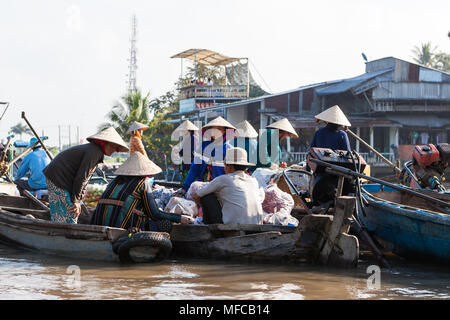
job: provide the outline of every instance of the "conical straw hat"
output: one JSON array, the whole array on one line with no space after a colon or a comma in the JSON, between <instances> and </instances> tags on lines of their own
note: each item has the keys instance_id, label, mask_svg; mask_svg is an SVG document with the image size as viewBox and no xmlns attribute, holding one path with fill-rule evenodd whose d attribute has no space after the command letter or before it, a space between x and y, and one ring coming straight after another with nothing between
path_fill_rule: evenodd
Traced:
<instances>
[{"instance_id":1,"label":"conical straw hat","mask_svg":"<svg viewBox=\"0 0 450 320\"><path fill-rule=\"evenodd\" d=\"M128 146L127 145L123 140L119 134L113 127L110 127L98 133L93 135L86 138L87 141L93 142L96 140L100 140L113 143L119 146L119 151L122 152L128 152L129 150Z\"/></svg>"},{"instance_id":2,"label":"conical straw hat","mask_svg":"<svg viewBox=\"0 0 450 320\"><path fill-rule=\"evenodd\" d=\"M200 129L191 122L192 121L186 120L174 130L174 133L178 132L191 131L196 131Z\"/></svg>"},{"instance_id":3,"label":"conical straw hat","mask_svg":"<svg viewBox=\"0 0 450 320\"><path fill-rule=\"evenodd\" d=\"M132 125L128 130L126 133L129 134L134 131L137 130L141 129L144 130L148 129L148 126L144 124L134 121Z\"/></svg>"},{"instance_id":4,"label":"conical straw hat","mask_svg":"<svg viewBox=\"0 0 450 320\"><path fill-rule=\"evenodd\" d=\"M223 127L227 128L236 129L236 128L223 118L220 116L211 121L207 124L202 127L202 129L212 127Z\"/></svg>"},{"instance_id":5,"label":"conical straw hat","mask_svg":"<svg viewBox=\"0 0 450 320\"><path fill-rule=\"evenodd\" d=\"M338 105L335 105L315 116L316 119L335 124L345 126L350 128L351 124L347 118Z\"/></svg>"},{"instance_id":6,"label":"conical straw hat","mask_svg":"<svg viewBox=\"0 0 450 320\"><path fill-rule=\"evenodd\" d=\"M141 176L154 175L158 173L162 172L162 169L154 163L146 156L143 155L139 152L135 152L130 155L130 157L115 171L115 175L134 176Z\"/></svg>"},{"instance_id":7,"label":"conical straw hat","mask_svg":"<svg viewBox=\"0 0 450 320\"><path fill-rule=\"evenodd\" d=\"M238 137L245 138L256 138L258 137L258 133L257 132L250 123L246 120L243 121L236 126L238 133Z\"/></svg>"},{"instance_id":8,"label":"conical straw hat","mask_svg":"<svg viewBox=\"0 0 450 320\"><path fill-rule=\"evenodd\" d=\"M266 126L266 128L270 128L282 130L292 134L296 137L298 138L298 135L293 127L286 117L282 119L271 124Z\"/></svg>"}]
</instances>

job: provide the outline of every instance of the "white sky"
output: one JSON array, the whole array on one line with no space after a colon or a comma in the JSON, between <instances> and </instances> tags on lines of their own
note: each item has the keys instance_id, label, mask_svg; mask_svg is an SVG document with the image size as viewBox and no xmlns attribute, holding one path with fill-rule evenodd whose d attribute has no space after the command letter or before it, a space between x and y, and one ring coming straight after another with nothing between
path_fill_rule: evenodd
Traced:
<instances>
[{"instance_id":1,"label":"white sky","mask_svg":"<svg viewBox=\"0 0 450 320\"><path fill-rule=\"evenodd\" d=\"M443 51L450 52L450 14L450 0L365 1L235 0L197 0L123 1L101 0L80 1L70 0L1 0L0 7L0 101L10 101L10 107L0 123L0 138L5 138L11 126L20 122L20 111L25 111L28 119L39 133L43 132L50 137L48 145L58 146L58 125L62 126L63 143L68 143L68 126L71 125L72 143L76 138L76 127L79 126L81 139L95 133L99 124L103 122L114 101L125 92L131 30L131 17L134 12L138 20L137 86L144 92L149 92L154 98L170 90L181 73L180 59L169 59L172 55L191 48L211 49L228 56L249 57L252 73L263 88L274 93L292 89L302 85L354 76L364 73L364 62L360 53L365 53L370 60L391 56L412 61L412 47L429 41ZM252 66L256 67L263 81Z\"/></svg>"}]
</instances>

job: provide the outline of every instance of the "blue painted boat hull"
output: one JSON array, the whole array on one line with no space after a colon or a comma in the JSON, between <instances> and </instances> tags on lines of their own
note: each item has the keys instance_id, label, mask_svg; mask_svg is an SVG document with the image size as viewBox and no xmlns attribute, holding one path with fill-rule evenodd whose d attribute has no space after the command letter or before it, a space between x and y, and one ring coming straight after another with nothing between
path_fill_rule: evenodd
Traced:
<instances>
[{"instance_id":1,"label":"blue painted boat hull","mask_svg":"<svg viewBox=\"0 0 450 320\"><path fill-rule=\"evenodd\" d=\"M369 202L369 206L364 208L365 216L360 213L360 218L369 231L382 240L389 243L392 247L392 251L400 256L417 260L432 260L441 263L450 264L450 215L442 214L397 203L373 198L369 195L363 193L363 197ZM386 187L382 189L380 184L368 184L362 186L364 190L376 196L376 193L382 190L384 192L400 192Z\"/></svg>"}]
</instances>

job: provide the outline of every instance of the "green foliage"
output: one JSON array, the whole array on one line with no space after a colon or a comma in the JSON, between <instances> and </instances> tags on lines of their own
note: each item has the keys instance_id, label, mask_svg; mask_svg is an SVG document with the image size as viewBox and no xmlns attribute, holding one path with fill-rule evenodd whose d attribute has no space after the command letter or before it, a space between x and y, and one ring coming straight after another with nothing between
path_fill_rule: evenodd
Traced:
<instances>
[{"instance_id":1,"label":"green foliage","mask_svg":"<svg viewBox=\"0 0 450 320\"><path fill-rule=\"evenodd\" d=\"M427 67L430 67L447 72L450 72L450 55L442 51L437 52L438 48L437 46L433 47L429 41L428 43L421 44L421 46L415 46L412 51L414 54L413 60L417 63Z\"/></svg>"},{"instance_id":2,"label":"green foliage","mask_svg":"<svg viewBox=\"0 0 450 320\"><path fill-rule=\"evenodd\" d=\"M19 123L14 126L11 127L9 132L20 135L21 140L22 138L22 134L32 134L32 132L29 127L21 123Z\"/></svg>"},{"instance_id":3,"label":"green foliage","mask_svg":"<svg viewBox=\"0 0 450 320\"><path fill-rule=\"evenodd\" d=\"M440 52L436 54L435 55L435 68L446 72L450 72L450 54L448 54L444 52Z\"/></svg>"},{"instance_id":4,"label":"green foliage","mask_svg":"<svg viewBox=\"0 0 450 320\"><path fill-rule=\"evenodd\" d=\"M266 95L270 94L264 90L258 85L250 85L249 94L249 98L253 98L265 95Z\"/></svg>"},{"instance_id":5,"label":"green foliage","mask_svg":"<svg viewBox=\"0 0 450 320\"><path fill-rule=\"evenodd\" d=\"M148 156L155 163L165 170L165 155L168 165L170 162L171 148L176 142L171 140L171 135L176 126L174 124L163 122L163 121L172 119L167 117L167 114L173 113L178 110L178 99L172 99L165 104L158 107L157 111L149 124L149 128L145 131L142 140Z\"/></svg>"},{"instance_id":6,"label":"green foliage","mask_svg":"<svg viewBox=\"0 0 450 320\"><path fill-rule=\"evenodd\" d=\"M211 66L197 63L197 70L193 67L189 67L184 80L183 84L186 85L188 79L194 79L197 74L197 79L202 80L206 83L210 78L215 85L225 85L226 79L223 72L220 67L215 66Z\"/></svg>"},{"instance_id":7,"label":"green foliage","mask_svg":"<svg viewBox=\"0 0 450 320\"><path fill-rule=\"evenodd\" d=\"M150 101L149 94L143 96L141 92L138 89L137 91L128 93L121 97L121 101L117 101L112 108L110 112L106 115L107 121L99 126L100 131L112 126L113 126L122 137L122 138L127 139L126 132L133 122L135 121L146 124L148 123L150 115L152 101Z\"/></svg>"},{"instance_id":8,"label":"green foliage","mask_svg":"<svg viewBox=\"0 0 450 320\"><path fill-rule=\"evenodd\" d=\"M59 148L55 146L51 147L47 147L48 151L54 156L52 157L56 157L56 156L59 152Z\"/></svg>"},{"instance_id":9,"label":"green foliage","mask_svg":"<svg viewBox=\"0 0 450 320\"><path fill-rule=\"evenodd\" d=\"M413 60L417 63L423 65L423 66L432 67L434 63L434 51L438 48L436 47L432 48L432 47L431 43L426 43L420 45L422 46L415 46L413 50L412 50L414 54Z\"/></svg>"}]
</instances>

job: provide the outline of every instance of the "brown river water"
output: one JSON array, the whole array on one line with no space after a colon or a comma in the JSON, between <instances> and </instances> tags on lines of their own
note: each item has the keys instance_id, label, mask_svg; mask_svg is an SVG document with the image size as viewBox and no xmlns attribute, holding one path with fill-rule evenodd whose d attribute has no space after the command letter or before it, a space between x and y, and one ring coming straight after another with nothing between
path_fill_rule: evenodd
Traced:
<instances>
[{"instance_id":1,"label":"brown river water","mask_svg":"<svg viewBox=\"0 0 450 320\"><path fill-rule=\"evenodd\" d=\"M199 260L171 259L155 264L125 265L77 260L46 255L0 244L0 300L66 300L70 299L95 300L111 299L152 300L256 300L346 299L427 299L450 300L450 268L413 263L391 256L392 269L377 271L376 262L368 258L361 261L356 269L347 270L307 265L281 265Z\"/></svg>"}]
</instances>

